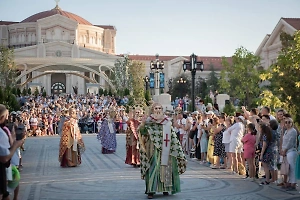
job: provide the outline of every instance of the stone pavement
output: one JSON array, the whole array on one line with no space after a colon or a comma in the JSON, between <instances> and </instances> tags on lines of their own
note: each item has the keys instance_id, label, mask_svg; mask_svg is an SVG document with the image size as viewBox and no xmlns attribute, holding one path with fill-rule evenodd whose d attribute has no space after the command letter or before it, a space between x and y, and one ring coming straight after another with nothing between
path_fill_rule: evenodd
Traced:
<instances>
[{"instance_id":1,"label":"stone pavement","mask_svg":"<svg viewBox=\"0 0 300 200\"><path fill-rule=\"evenodd\" d=\"M72 168L60 168L58 160L58 150L59 136L47 137L28 138L25 145L26 149L23 155L23 170L21 173L20 200L89 200L112 199L116 200L127 199L148 199L144 193L145 187L144 181L140 179L140 170L124 164L125 154L125 135L117 135L118 148L116 154L102 155L100 143L97 140L95 134L83 136L84 141L87 149L82 158L83 163L80 167ZM181 188L182 192L175 195L164 196L160 194L153 196L156 199L188 200L201 199L218 200L216 199L229 200L241 199L250 200L268 200L272 199L285 200L300 199L300 192L287 192L274 185L264 186L242 179L243 177L236 175L232 175L222 170L213 170L200 164L193 160L189 160L187 171L181 177Z\"/></svg>"}]
</instances>

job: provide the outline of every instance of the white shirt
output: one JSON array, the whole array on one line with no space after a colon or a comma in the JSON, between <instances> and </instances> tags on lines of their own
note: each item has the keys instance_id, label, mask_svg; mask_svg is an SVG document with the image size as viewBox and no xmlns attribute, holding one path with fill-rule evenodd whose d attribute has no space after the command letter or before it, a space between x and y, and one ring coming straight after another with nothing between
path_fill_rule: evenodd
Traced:
<instances>
[{"instance_id":1,"label":"white shirt","mask_svg":"<svg viewBox=\"0 0 300 200\"><path fill-rule=\"evenodd\" d=\"M286 130L283 137L282 145L282 149L284 150L287 150L287 153L296 149L297 145L297 131L293 128L289 130Z\"/></svg>"},{"instance_id":2,"label":"white shirt","mask_svg":"<svg viewBox=\"0 0 300 200\"><path fill-rule=\"evenodd\" d=\"M243 137L245 129L244 124L241 122L237 122L239 123L236 123L227 129L227 130L230 134L230 142L234 140L241 141L241 140Z\"/></svg>"},{"instance_id":3,"label":"white shirt","mask_svg":"<svg viewBox=\"0 0 300 200\"><path fill-rule=\"evenodd\" d=\"M197 135L198 140L199 139L202 132L203 131L202 128L201 124L198 124L197 127L198 132Z\"/></svg>"},{"instance_id":4,"label":"white shirt","mask_svg":"<svg viewBox=\"0 0 300 200\"><path fill-rule=\"evenodd\" d=\"M270 115L269 114L270 120L276 120L276 118L274 116Z\"/></svg>"},{"instance_id":5,"label":"white shirt","mask_svg":"<svg viewBox=\"0 0 300 200\"><path fill-rule=\"evenodd\" d=\"M9 139L5 131L1 128L0 129L0 146L3 148L9 149L10 147Z\"/></svg>"},{"instance_id":6,"label":"white shirt","mask_svg":"<svg viewBox=\"0 0 300 200\"><path fill-rule=\"evenodd\" d=\"M34 126L38 125L38 121L37 118L31 118L30 121L31 125Z\"/></svg>"},{"instance_id":7,"label":"white shirt","mask_svg":"<svg viewBox=\"0 0 300 200\"><path fill-rule=\"evenodd\" d=\"M229 130L225 130L223 133L223 136L222 143L230 143L231 134L227 131Z\"/></svg>"}]
</instances>

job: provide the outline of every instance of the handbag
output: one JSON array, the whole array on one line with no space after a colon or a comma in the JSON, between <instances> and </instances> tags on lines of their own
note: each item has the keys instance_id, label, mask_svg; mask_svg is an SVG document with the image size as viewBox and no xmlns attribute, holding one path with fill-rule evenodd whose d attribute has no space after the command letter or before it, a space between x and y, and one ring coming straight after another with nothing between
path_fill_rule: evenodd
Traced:
<instances>
[{"instance_id":1,"label":"handbag","mask_svg":"<svg viewBox=\"0 0 300 200\"><path fill-rule=\"evenodd\" d=\"M289 166L290 168L288 161L287 162L287 158L288 157L284 156L281 164L280 171L281 175L288 175L289 173Z\"/></svg>"}]
</instances>

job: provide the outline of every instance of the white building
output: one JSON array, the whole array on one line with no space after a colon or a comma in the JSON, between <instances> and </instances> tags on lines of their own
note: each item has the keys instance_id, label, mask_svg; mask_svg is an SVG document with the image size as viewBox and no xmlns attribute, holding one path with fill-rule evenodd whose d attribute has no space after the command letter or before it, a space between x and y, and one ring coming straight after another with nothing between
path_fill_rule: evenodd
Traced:
<instances>
[{"instance_id":1,"label":"white building","mask_svg":"<svg viewBox=\"0 0 300 200\"><path fill-rule=\"evenodd\" d=\"M73 93L73 87L78 87L78 93L83 94L87 92L98 93L98 88L109 86L114 87L106 75L114 65L116 59L121 58L115 55L115 45L116 29L112 26L108 26L94 25L81 17L69 12L62 10L58 5L53 9L35 14L27 18L20 22L14 22L0 21L0 44L15 48L15 61L21 72L17 79L18 83L23 87L31 87L32 89L44 87L47 94L56 93Z\"/></svg>"},{"instance_id":2,"label":"white building","mask_svg":"<svg viewBox=\"0 0 300 200\"><path fill-rule=\"evenodd\" d=\"M44 88L47 94L56 93L74 93L73 88L78 88L78 94L93 93L98 93L99 87L106 88L109 86L114 90L114 87L107 75L111 73L116 59L122 59L122 56L115 55L116 40L116 27L108 25L94 25L85 19L75 14L63 10L57 5L53 9L35 14L27 18L20 22L0 21L0 44L14 48L15 56L15 62L18 68L21 72L17 78L18 84L22 87L30 87L33 91L37 88ZM165 67L164 71L165 75L165 91L168 91L168 80L184 73L182 69L182 64L184 60L189 60L189 56L160 56L159 59L164 61ZM205 79L210 72L210 66L213 66L215 71L219 72L222 68L222 57L206 57L198 56L198 61L202 60L205 66L203 72L197 72L196 76ZM155 56L143 55L129 55L130 59L143 62L146 66L146 76L150 71L149 66L151 60L156 60ZM187 71L186 73L189 77L191 73ZM229 58L230 63L232 58Z\"/></svg>"},{"instance_id":3,"label":"white building","mask_svg":"<svg viewBox=\"0 0 300 200\"><path fill-rule=\"evenodd\" d=\"M271 65L276 62L276 61L278 54L281 50L282 44L281 46L280 35L283 31L291 35L292 35L296 32L294 31L300 30L300 18L281 18L271 34L267 34L260 45L255 53L256 56L260 56L261 58L261 66L265 69L266 69Z\"/></svg>"}]
</instances>

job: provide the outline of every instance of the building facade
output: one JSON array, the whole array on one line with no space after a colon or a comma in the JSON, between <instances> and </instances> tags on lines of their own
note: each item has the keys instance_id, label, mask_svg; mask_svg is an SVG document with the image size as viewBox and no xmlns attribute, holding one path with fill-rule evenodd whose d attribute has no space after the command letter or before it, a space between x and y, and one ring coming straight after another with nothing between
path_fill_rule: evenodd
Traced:
<instances>
[{"instance_id":1,"label":"building facade","mask_svg":"<svg viewBox=\"0 0 300 200\"><path fill-rule=\"evenodd\" d=\"M14 22L0 21L0 40L1 44L9 47L14 48L15 62L21 73L18 77L17 81L21 87L30 87L34 90L36 88L44 88L47 94L56 93L72 93L74 88L78 88L78 93L83 94L87 92L97 93L99 87L113 86L107 75L112 69L116 59L120 59L115 54L115 46L116 30L114 26L100 25L94 25L81 17L72 13L63 10L57 5L53 9L35 14L27 18L20 22Z\"/></svg>"},{"instance_id":2,"label":"building facade","mask_svg":"<svg viewBox=\"0 0 300 200\"><path fill-rule=\"evenodd\" d=\"M271 65L276 62L276 61L278 54L281 50L282 45L280 39L280 35L283 31L291 35L292 35L296 32L294 31L300 30L300 18L281 18L275 27L271 34L267 34L256 51L255 54L256 56L260 56L261 60L261 66L265 69L266 69Z\"/></svg>"},{"instance_id":3,"label":"building facade","mask_svg":"<svg viewBox=\"0 0 300 200\"><path fill-rule=\"evenodd\" d=\"M98 89L110 87L115 89L108 75L113 72L114 63L118 59L122 59L124 55L116 55L116 27L109 25L94 25L85 19L75 14L62 10L57 4L53 9L35 14L19 22L4 21L0 21L0 44L14 49L15 61L20 73L16 80L20 87L28 87L33 90L44 88L47 94L60 93L73 93L77 90L78 94L93 93L98 93ZM160 60L164 61L165 68L164 69L165 87L164 91L168 91L168 81L184 73L182 67L183 61L189 60L189 56L159 56ZM196 76L205 79L208 77L212 66L217 73L222 69L222 57L206 57L198 56L198 61L203 60L205 68L203 72L198 71ZM129 59L140 61L146 64L145 76L150 74L150 61L155 61L156 57L147 55L129 55ZM187 71L185 74L191 77L191 73Z\"/></svg>"}]
</instances>

